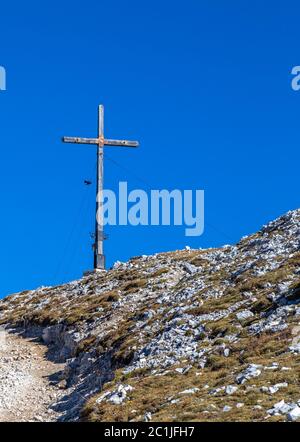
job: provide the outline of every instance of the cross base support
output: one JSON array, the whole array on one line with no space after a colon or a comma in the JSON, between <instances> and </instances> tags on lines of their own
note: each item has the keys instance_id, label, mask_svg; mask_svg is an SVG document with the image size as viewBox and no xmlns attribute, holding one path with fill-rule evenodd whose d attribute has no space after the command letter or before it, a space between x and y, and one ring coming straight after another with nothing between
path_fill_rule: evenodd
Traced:
<instances>
[{"instance_id":1,"label":"cross base support","mask_svg":"<svg viewBox=\"0 0 300 442\"><path fill-rule=\"evenodd\" d=\"M105 268L105 256L102 254L95 254L94 259L94 266L95 270L104 270Z\"/></svg>"},{"instance_id":2,"label":"cross base support","mask_svg":"<svg viewBox=\"0 0 300 442\"><path fill-rule=\"evenodd\" d=\"M88 270L83 272L83 275L84 277L96 274L106 273L107 271L104 269L94 269L92 270Z\"/></svg>"}]
</instances>

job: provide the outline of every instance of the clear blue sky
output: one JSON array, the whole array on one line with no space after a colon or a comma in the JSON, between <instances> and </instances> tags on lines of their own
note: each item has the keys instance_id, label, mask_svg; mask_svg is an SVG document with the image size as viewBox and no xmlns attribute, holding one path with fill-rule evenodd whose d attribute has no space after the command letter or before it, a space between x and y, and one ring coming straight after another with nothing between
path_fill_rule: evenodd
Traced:
<instances>
[{"instance_id":1,"label":"clear blue sky","mask_svg":"<svg viewBox=\"0 0 300 442\"><path fill-rule=\"evenodd\" d=\"M95 150L90 147L61 144L62 135L95 136L97 104L104 103L106 113L106 136L140 139L140 150L106 149L105 187L115 188L119 180L127 180L131 188L147 188L136 175L154 189L204 189L206 194L206 229L203 237L185 238L183 228L151 227L117 227L108 229L109 239L106 243L107 265L137 255L182 248L187 244L193 247L209 247L237 241L241 236L257 230L261 225L287 211L299 207L299 159L300 93L291 89L291 68L300 64L299 21L300 7L298 1L194 0L111 1L89 0L13 1L1 3L0 32L0 64L7 69L7 91L0 92L1 202L0 235L0 296L24 289L57 283L80 277L83 271L93 266L89 233L93 228L94 188L82 185L85 178L93 178L95 167Z\"/></svg>"}]
</instances>

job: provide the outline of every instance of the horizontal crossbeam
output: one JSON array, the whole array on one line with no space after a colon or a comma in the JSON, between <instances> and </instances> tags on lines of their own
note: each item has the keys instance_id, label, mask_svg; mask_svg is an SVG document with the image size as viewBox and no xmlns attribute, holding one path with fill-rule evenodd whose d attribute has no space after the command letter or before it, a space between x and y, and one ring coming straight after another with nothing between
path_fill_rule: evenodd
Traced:
<instances>
[{"instance_id":1,"label":"horizontal crossbeam","mask_svg":"<svg viewBox=\"0 0 300 442\"><path fill-rule=\"evenodd\" d=\"M63 137L63 142L68 143L82 144L86 144L112 146L117 146L130 147L135 148L139 146L139 144L137 141L121 140L106 139L100 138L92 138L72 137Z\"/></svg>"},{"instance_id":2,"label":"horizontal crossbeam","mask_svg":"<svg viewBox=\"0 0 300 442\"><path fill-rule=\"evenodd\" d=\"M99 143L99 139L97 138L90 138L72 137L64 137L62 138L63 142L67 143L86 144L91 144L98 145Z\"/></svg>"},{"instance_id":3,"label":"horizontal crossbeam","mask_svg":"<svg viewBox=\"0 0 300 442\"><path fill-rule=\"evenodd\" d=\"M119 146L132 147L134 148L139 146L139 144L137 141L121 140L104 139L104 145L109 146Z\"/></svg>"}]
</instances>

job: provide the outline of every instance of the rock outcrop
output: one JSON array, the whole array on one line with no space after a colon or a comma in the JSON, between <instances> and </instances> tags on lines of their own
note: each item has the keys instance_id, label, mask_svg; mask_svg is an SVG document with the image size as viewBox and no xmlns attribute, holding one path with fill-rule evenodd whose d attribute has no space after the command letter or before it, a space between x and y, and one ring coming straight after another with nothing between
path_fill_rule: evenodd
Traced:
<instances>
[{"instance_id":1,"label":"rock outcrop","mask_svg":"<svg viewBox=\"0 0 300 442\"><path fill-rule=\"evenodd\" d=\"M299 419L300 393L299 389L300 357L300 210L290 212L265 226L257 233L244 238L237 244L215 249L191 249L132 258L128 263L117 262L111 270L87 276L79 280L57 287L46 287L9 296L0 302L0 320L9 331L37 337L48 346L48 358L66 365L60 379L71 391L51 406L59 415L58 420L172 420L226 421L233 420L271 421L276 420L294 421Z\"/></svg>"}]
</instances>

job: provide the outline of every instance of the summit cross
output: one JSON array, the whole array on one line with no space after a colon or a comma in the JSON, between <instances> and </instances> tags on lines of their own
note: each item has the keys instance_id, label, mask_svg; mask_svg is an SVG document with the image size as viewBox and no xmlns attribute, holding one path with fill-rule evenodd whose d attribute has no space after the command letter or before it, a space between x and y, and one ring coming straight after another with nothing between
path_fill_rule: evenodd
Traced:
<instances>
[{"instance_id":1,"label":"summit cross","mask_svg":"<svg viewBox=\"0 0 300 442\"><path fill-rule=\"evenodd\" d=\"M103 171L104 167L103 160L104 146L114 146L136 148L140 145L137 141L106 139L104 136L104 106L101 104L98 108L98 138L67 137L63 137L62 141L66 143L85 144L93 145L97 146L97 179L96 202L96 216L95 233L94 256L94 270L100 270L105 269L105 259L103 242L105 238L104 237L103 212L102 210L103 180Z\"/></svg>"}]
</instances>

